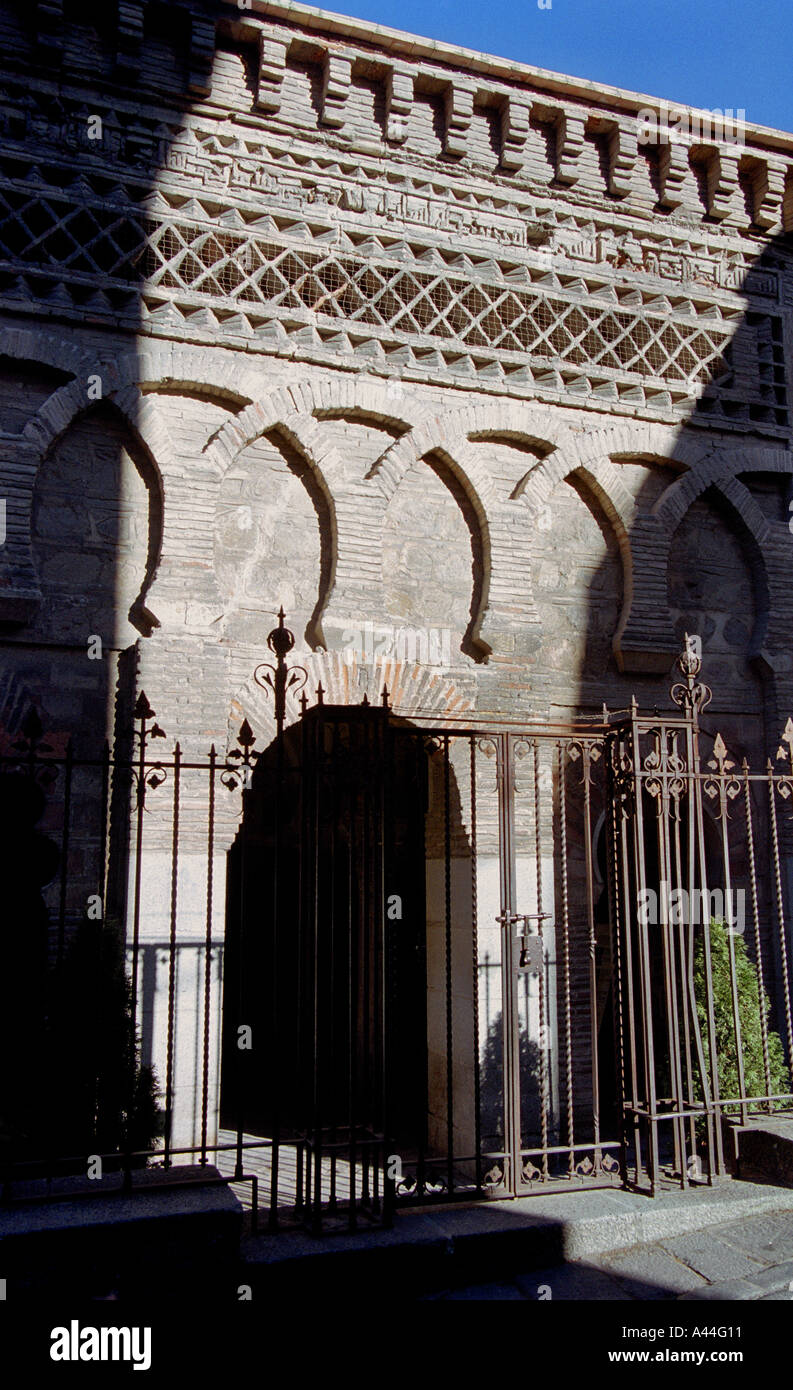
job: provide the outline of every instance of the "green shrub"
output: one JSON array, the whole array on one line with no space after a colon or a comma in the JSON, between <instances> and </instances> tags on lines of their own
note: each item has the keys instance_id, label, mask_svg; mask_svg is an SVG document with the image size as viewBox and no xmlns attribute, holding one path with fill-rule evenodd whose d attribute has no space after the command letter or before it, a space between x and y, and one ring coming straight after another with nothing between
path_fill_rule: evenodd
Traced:
<instances>
[{"instance_id":1,"label":"green shrub","mask_svg":"<svg viewBox=\"0 0 793 1390\"><path fill-rule=\"evenodd\" d=\"M764 990L761 1008L756 967L748 956L743 936L733 936L736 982L746 1096L761 1096L767 1094L762 1042L761 1021L764 1014L767 1025L771 1004ZM722 1097L740 1096L733 1012L728 932L723 921L713 919L710 924L711 962L715 1032L718 1066L719 1092ZM708 1076L711 1071L706 996L704 941L701 935L695 943L694 982L696 1005ZM776 1032L766 1029L771 1094L784 1094L790 1091L790 1081L781 1040ZM738 1106L724 1107L725 1113L738 1113Z\"/></svg>"}]
</instances>

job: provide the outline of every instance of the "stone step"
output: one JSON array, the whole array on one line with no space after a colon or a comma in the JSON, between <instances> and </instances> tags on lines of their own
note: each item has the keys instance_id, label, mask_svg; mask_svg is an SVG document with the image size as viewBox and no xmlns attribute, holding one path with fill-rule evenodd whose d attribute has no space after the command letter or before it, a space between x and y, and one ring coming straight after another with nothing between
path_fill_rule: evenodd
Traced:
<instances>
[{"instance_id":1,"label":"stone step","mask_svg":"<svg viewBox=\"0 0 793 1390\"><path fill-rule=\"evenodd\" d=\"M504 1279L517 1271L541 1270L704 1230L709 1227L793 1208L793 1195L788 1189L726 1179L711 1188L696 1185L685 1192L671 1188L655 1198L618 1189L594 1190L457 1206L439 1206L400 1211L391 1230L369 1229L315 1236L301 1230L244 1237L239 1284L249 1286L254 1300L270 1297L353 1298L423 1296L446 1287Z\"/></svg>"},{"instance_id":2,"label":"stone step","mask_svg":"<svg viewBox=\"0 0 793 1390\"><path fill-rule=\"evenodd\" d=\"M743 1180L793 1187L793 1118L778 1118L771 1116L751 1120L746 1126L736 1126L734 1133L736 1158L736 1175Z\"/></svg>"},{"instance_id":3,"label":"stone step","mask_svg":"<svg viewBox=\"0 0 793 1390\"><path fill-rule=\"evenodd\" d=\"M243 1220L243 1207L213 1166L146 1170L134 1176L135 1191L124 1194L119 1173L95 1182L64 1180L47 1187L44 1181L15 1186L15 1199L0 1205L0 1278L7 1280L7 1299L70 1296L93 1299L162 1299L166 1301L211 1297L213 1290L227 1298L235 1282Z\"/></svg>"}]
</instances>

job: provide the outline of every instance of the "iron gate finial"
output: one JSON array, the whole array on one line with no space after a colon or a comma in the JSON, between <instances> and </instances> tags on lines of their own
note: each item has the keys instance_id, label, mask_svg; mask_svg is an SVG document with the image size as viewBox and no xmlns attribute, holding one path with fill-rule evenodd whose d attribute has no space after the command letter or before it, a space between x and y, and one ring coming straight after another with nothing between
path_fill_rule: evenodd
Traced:
<instances>
[{"instance_id":1,"label":"iron gate finial","mask_svg":"<svg viewBox=\"0 0 793 1390\"><path fill-rule=\"evenodd\" d=\"M673 685L670 692L673 702L693 717L706 708L712 699L712 689L698 679L702 666L702 639L697 633L692 635L685 632L684 637L684 646L676 661L677 668L685 679L685 684L678 682Z\"/></svg>"},{"instance_id":2,"label":"iron gate finial","mask_svg":"<svg viewBox=\"0 0 793 1390\"><path fill-rule=\"evenodd\" d=\"M306 684L308 673L303 666L287 667L286 657L296 644L293 632L286 627L283 606L278 611L278 626L268 634L267 645L277 658L275 664L263 663L254 670L254 680L262 688L273 692L276 724L278 735L282 733L286 715L286 698L289 690L300 690Z\"/></svg>"}]
</instances>

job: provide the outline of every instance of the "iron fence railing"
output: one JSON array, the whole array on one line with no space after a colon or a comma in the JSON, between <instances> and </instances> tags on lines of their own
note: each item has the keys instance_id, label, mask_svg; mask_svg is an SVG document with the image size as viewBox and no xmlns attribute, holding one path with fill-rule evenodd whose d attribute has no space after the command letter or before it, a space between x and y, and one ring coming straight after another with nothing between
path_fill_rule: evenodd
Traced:
<instances>
[{"instance_id":1,"label":"iron fence railing","mask_svg":"<svg viewBox=\"0 0 793 1390\"><path fill-rule=\"evenodd\" d=\"M0 981L1 1161L6 1196L54 1196L94 1184L132 1191L161 1167L173 1179L242 1182L255 1217L266 1211L270 1227L304 1221L316 1230L391 1220L395 1205L622 1183L654 1194L664 1184L716 1183L728 1170L724 1127L793 1109L789 1070L793 1053L789 950L793 848L793 724L788 723L776 759L759 771L731 756L721 736L700 726L710 693L699 681L699 658L687 647L670 715L625 713L571 726L520 728L410 723L381 706L325 706L322 693L289 725L286 693L298 694L306 673L286 661L293 642L282 618L270 641L275 663L258 671L275 700L276 738L261 753L246 721L232 750L187 757L178 742L171 749L144 694L137 699L133 743L77 758L71 742L46 734L35 712L0 750L0 820L4 860L4 972Z\"/></svg>"}]
</instances>

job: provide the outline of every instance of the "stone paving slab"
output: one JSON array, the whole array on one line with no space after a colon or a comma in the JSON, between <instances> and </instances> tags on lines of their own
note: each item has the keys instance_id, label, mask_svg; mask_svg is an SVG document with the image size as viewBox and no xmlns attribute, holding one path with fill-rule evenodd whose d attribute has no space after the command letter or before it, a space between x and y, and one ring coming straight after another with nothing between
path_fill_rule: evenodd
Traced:
<instances>
[{"instance_id":1,"label":"stone paving slab","mask_svg":"<svg viewBox=\"0 0 793 1390\"><path fill-rule=\"evenodd\" d=\"M749 1260L740 1248L731 1244L731 1238L740 1232L751 1237L752 1217L745 1222L730 1223L678 1241L636 1246L585 1261L572 1261L542 1270L513 1274L508 1283L488 1285L487 1299L502 1296L514 1300L516 1290L527 1302L547 1299L567 1301L793 1301L793 1232L787 1237L787 1259L779 1261L775 1252L764 1265L759 1258ZM449 1288L431 1296L444 1299L478 1298L480 1285L471 1284L462 1288ZM756 1218L766 1235L772 1218ZM499 1287L506 1291L500 1296L493 1291Z\"/></svg>"},{"instance_id":2,"label":"stone paving slab","mask_svg":"<svg viewBox=\"0 0 793 1390\"><path fill-rule=\"evenodd\" d=\"M679 1301L692 1301L696 1300L715 1301L757 1301L761 1296L762 1291L756 1286L745 1280L736 1279L713 1285L709 1285L700 1290L682 1295Z\"/></svg>"},{"instance_id":3,"label":"stone paving slab","mask_svg":"<svg viewBox=\"0 0 793 1390\"><path fill-rule=\"evenodd\" d=\"M624 1275L657 1285L656 1298L679 1297L686 1300L748 1301L793 1299L793 1221L789 1212L781 1212L776 1216L765 1215L727 1223L684 1237L617 1252L592 1262L595 1266L619 1277L623 1286L634 1292ZM685 1270L695 1280L682 1289L683 1275L673 1276L670 1265L660 1262L661 1254L674 1261L679 1271Z\"/></svg>"},{"instance_id":4,"label":"stone paving slab","mask_svg":"<svg viewBox=\"0 0 793 1390\"><path fill-rule=\"evenodd\" d=\"M793 1257L780 1264L775 1264L750 1275L751 1283L767 1290L771 1290L779 1288L793 1289ZM793 1242L790 1248L790 1255L793 1256Z\"/></svg>"},{"instance_id":5,"label":"stone paving slab","mask_svg":"<svg viewBox=\"0 0 793 1390\"><path fill-rule=\"evenodd\" d=\"M165 1219L209 1219L213 1217L231 1217L241 1227L242 1207L226 1184L217 1181L216 1169L191 1167L136 1175L134 1192L129 1196L122 1191L120 1178L116 1176L91 1183L83 1181L79 1194L56 1190L54 1200L41 1200L47 1189L44 1182L26 1184L26 1198L0 1206L0 1239L8 1241L12 1238L94 1227L111 1227L126 1223L136 1224Z\"/></svg>"},{"instance_id":6,"label":"stone paving slab","mask_svg":"<svg viewBox=\"0 0 793 1390\"><path fill-rule=\"evenodd\" d=\"M793 1224L788 1213L779 1213L778 1217L764 1216L729 1223L680 1239L638 1247L595 1260L587 1268L590 1274L595 1269L617 1279L633 1298L723 1301L793 1301ZM583 1293L582 1297L611 1298L605 1284L601 1292ZM555 1273L551 1270L547 1278L553 1292ZM750 1257L741 1246L747 1245L754 1253ZM653 1285L656 1292L646 1292Z\"/></svg>"},{"instance_id":7,"label":"stone paving slab","mask_svg":"<svg viewBox=\"0 0 793 1390\"><path fill-rule=\"evenodd\" d=\"M741 1249L767 1263L784 1258L785 1252L793 1249L793 1211L781 1211L763 1216L755 1216L751 1221L731 1223L728 1231L725 1227L724 1238L737 1249Z\"/></svg>"},{"instance_id":8,"label":"stone paving slab","mask_svg":"<svg viewBox=\"0 0 793 1390\"><path fill-rule=\"evenodd\" d=\"M198 1179L217 1176L213 1169L174 1169L139 1183L132 1197L121 1192L115 1181L93 1183L94 1196L67 1196L61 1191L53 1201L31 1200L35 1184L28 1184L28 1200L0 1207L0 1257L9 1300L30 1300L68 1296L75 1298L112 1297L157 1299L219 1297L236 1274L244 1211L226 1185L218 1181L207 1187ZM47 1187L41 1183L40 1198Z\"/></svg>"},{"instance_id":9,"label":"stone paving slab","mask_svg":"<svg viewBox=\"0 0 793 1390\"><path fill-rule=\"evenodd\" d=\"M707 1285L707 1280L701 1275L676 1259L662 1247L653 1245L648 1247L636 1247L630 1250L616 1253L597 1263L596 1267L604 1270L616 1278L622 1288L637 1299L669 1299L685 1292L696 1290Z\"/></svg>"},{"instance_id":10,"label":"stone paving slab","mask_svg":"<svg viewBox=\"0 0 793 1390\"><path fill-rule=\"evenodd\" d=\"M718 1282L728 1279L748 1277L753 1278L754 1274L762 1272L764 1262L754 1258L711 1231L702 1231L663 1242L663 1248L676 1259L684 1263L710 1282Z\"/></svg>"}]
</instances>

